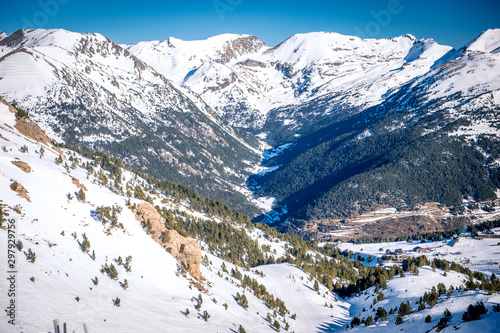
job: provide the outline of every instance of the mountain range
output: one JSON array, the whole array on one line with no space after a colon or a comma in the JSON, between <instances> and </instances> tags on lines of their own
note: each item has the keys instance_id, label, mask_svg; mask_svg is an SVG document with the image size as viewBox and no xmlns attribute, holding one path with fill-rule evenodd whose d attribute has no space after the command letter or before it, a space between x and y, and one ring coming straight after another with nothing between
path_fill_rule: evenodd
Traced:
<instances>
[{"instance_id":1,"label":"mountain range","mask_svg":"<svg viewBox=\"0 0 500 333\"><path fill-rule=\"evenodd\" d=\"M495 332L500 324L499 234L500 230L500 29L489 29L459 50L409 35L385 39L367 39L324 32L295 35L273 48L253 36L226 34L199 41L166 40L120 45L99 34L37 29L0 35L0 238L7 240L0 256L4 270L0 280L2 306L6 314L0 322L0 332L57 332L55 319L63 330L82 332L333 332L337 331L412 332Z\"/></svg>"},{"instance_id":2,"label":"mountain range","mask_svg":"<svg viewBox=\"0 0 500 333\"><path fill-rule=\"evenodd\" d=\"M500 183L498 139L500 29L489 29L459 50L437 44L434 40L407 35L385 39L367 39L324 32L298 34L271 48L254 36L225 34L198 41L185 41L174 38L131 45L119 45L100 35L41 29L19 31L0 38L0 93L9 101L26 110L51 138L80 147L104 151L123 160L125 164L151 175L186 185L209 197L221 200L253 217L260 214L254 202L266 211L273 207L275 221L290 221L299 226L303 221L350 218L381 207L409 210L428 202L436 202L449 207L460 207L464 200L478 202L495 200Z\"/></svg>"}]
</instances>

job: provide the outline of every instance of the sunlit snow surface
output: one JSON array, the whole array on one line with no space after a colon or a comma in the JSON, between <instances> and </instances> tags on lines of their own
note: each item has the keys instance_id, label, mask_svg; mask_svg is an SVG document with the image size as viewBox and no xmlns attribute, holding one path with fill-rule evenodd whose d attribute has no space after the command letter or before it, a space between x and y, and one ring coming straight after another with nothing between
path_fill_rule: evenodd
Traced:
<instances>
[{"instance_id":1,"label":"sunlit snow surface","mask_svg":"<svg viewBox=\"0 0 500 333\"><path fill-rule=\"evenodd\" d=\"M0 104L0 146L8 151L0 150L0 200L10 217L16 217L18 221L17 238L25 244L22 252L17 251L17 325L14 329L8 324L5 315L0 322L0 332L52 332L52 321L57 318L61 323L67 323L69 331L83 332L83 323L87 324L89 332L227 332L237 330L240 324L249 332L272 332L273 328L265 321L268 308L248 291L244 291L233 278L219 277L217 273L222 263L220 259L209 255L212 265L201 267L207 292L203 294L204 300L200 313L194 308L199 292L186 278L177 275L179 265L175 259L150 238L125 205L126 199L95 183L94 178L87 179L87 171L79 167L68 174L63 165L56 165L54 161L58 154L46 145L43 159L37 155L41 145L23 137L14 128L14 116L5 105ZM257 279L271 292L285 301L290 313L286 318L291 330L298 332L320 331L320 326L348 322L348 304L334 301L334 296L322 287L320 296L313 289L313 281L309 281L309 276L292 265L282 264L254 268L265 273L264 278L240 268L243 273ZM110 206L116 204L123 208L119 218L125 229L115 228L110 230L90 215L97 206ZM269 245L271 250L268 254L277 258L285 253L284 243L264 239L262 231L255 230L248 233L262 245ZM73 176L87 187L86 203L67 199L68 192L76 197L77 188L72 182ZM115 282L99 271L106 262L117 267L119 279ZM26 201L9 188L15 180L27 189L31 202ZM84 232L91 243L91 252L95 250L96 260L80 250L79 242L83 240ZM132 256L132 272L127 272L113 260L119 257ZM1 246L0 261L5 268L7 230L0 229ZM238 305L233 297L238 293L246 292L249 302L248 311ZM165 206L185 211L197 217L205 217L177 203L167 202ZM26 162L33 170L27 174L10 162L17 159ZM25 258L29 248L37 254L36 263L29 263ZM0 273L0 290L7 290L6 270ZM211 316L207 322L198 317L205 309ZM133 175L125 171L125 181L133 181ZM155 203L162 205L163 196L154 196ZM113 306L113 299L120 298L121 307ZM334 303L333 309L323 307L325 301ZM120 284L128 280L129 288L125 291ZM29 151L23 154L19 149L25 144ZM12 211L15 206L22 211L20 215ZM297 313L297 320L289 318L292 313ZM183 314L187 307L191 314L187 317ZM92 282L96 277L100 280L97 286ZM6 294L1 296L3 308ZM234 266L226 262L228 269Z\"/></svg>"}]
</instances>

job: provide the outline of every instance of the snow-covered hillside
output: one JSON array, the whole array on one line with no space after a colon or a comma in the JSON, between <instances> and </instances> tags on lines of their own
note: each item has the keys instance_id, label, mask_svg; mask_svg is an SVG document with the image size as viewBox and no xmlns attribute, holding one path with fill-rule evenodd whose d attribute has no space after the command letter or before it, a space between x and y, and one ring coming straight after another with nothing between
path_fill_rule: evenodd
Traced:
<instances>
[{"instance_id":1,"label":"snow-covered hillside","mask_svg":"<svg viewBox=\"0 0 500 333\"><path fill-rule=\"evenodd\" d=\"M181 265L149 236L125 203L141 203L135 198L130 199L111 191L110 185L104 187L95 176L82 167L88 160L66 150L62 162L58 165L59 152L49 143L42 143L26 137L17 130L14 115L7 105L0 103L0 186L1 190L0 203L6 218L15 218L17 222L16 238L23 243L22 251L16 251L16 327L11 326L4 318L0 321L0 332L30 332L52 331L52 321L56 319L67 324L70 331L82 332L84 322L90 332L200 332L237 331L240 324L249 332L271 332L273 321L277 320L283 328L289 323L290 331L310 332L335 321L341 323L349 320L348 305L340 301L336 302L332 293L325 296L314 291L308 274L291 265L285 264L256 267L261 273L248 272L205 252L210 262L200 268L204 278L199 285L192 277L182 272ZM289 313L266 322L266 313L273 313L262 301L240 286L240 282L219 270L223 263L230 271L233 267L256 279L272 294L284 301ZM157 193L153 200L162 206L169 207L208 219L204 214L192 211L182 202L172 203L173 199ZM115 226L100 221L96 211L99 206L117 207L119 223ZM7 231L5 221L0 231L2 268L7 262ZM140 184L145 181L128 172L123 172L123 181ZM114 280L100 270L113 264L119 275ZM245 309L234 299L238 293L247 295L249 307ZM0 281L0 290L8 290L5 270ZM90 242L88 252L81 251L85 238ZM13 182L21 185L25 191L14 192ZM120 260L130 258L130 272ZM31 251L37 256L34 262L26 260ZM334 304L332 309L322 307L325 300ZM203 300L200 310L196 310L200 293ZM251 233L255 238L262 237L262 233L255 231ZM85 194L85 199L81 198L79 187ZM120 298L120 307L113 304ZM204 320L205 310L210 317ZM296 314L296 319L291 319L291 314Z\"/></svg>"},{"instance_id":2,"label":"snow-covered hillside","mask_svg":"<svg viewBox=\"0 0 500 333\"><path fill-rule=\"evenodd\" d=\"M443 276L443 271L437 270L433 272L429 266L420 268L418 275L409 274L403 278L397 277L387 283L387 289L381 290L384 296L383 300L378 301L374 304L373 300L377 298L378 294L373 287L367 290L359 295L348 300L351 305L351 315L364 319L370 316L374 318L378 307L387 309L387 320L380 320L367 328L364 324L353 329L353 332L363 331L368 328L370 332L386 332L395 331L424 332L435 331L437 324L443 316L444 310L450 310L452 317L443 332L495 332L500 322L500 313L492 313L492 307L500 302L500 295L488 295L484 292L458 290L451 292L449 297L445 294L440 297L436 305L432 307L428 305L422 310L417 310L420 298L426 293L430 293L440 282L448 289L452 286L457 289L464 284L465 275L454 272L450 272ZM487 315L483 315L481 320L473 322L465 322L460 319L470 304L474 305L478 302L483 302L488 311ZM395 322L398 314L397 309L393 315L389 314L390 309L398 308L402 302L409 301L414 313L403 316L403 323L396 326ZM427 315L431 318L430 322L424 322Z\"/></svg>"},{"instance_id":3,"label":"snow-covered hillside","mask_svg":"<svg viewBox=\"0 0 500 333\"><path fill-rule=\"evenodd\" d=\"M9 101L28 111L33 119L55 140L67 142L76 146L97 149L123 158L127 165L146 170L151 174L191 186L204 193L220 199L228 191L233 191L233 186L242 184L246 177L245 171L258 157L254 148L216 115L213 111L199 96L169 80L125 49L99 34L81 34L58 29L48 30L39 29L35 30L19 30L0 41L0 94ZM235 200L232 204L242 209L242 200ZM233 192L232 198L238 198Z\"/></svg>"},{"instance_id":4,"label":"snow-covered hillside","mask_svg":"<svg viewBox=\"0 0 500 333\"><path fill-rule=\"evenodd\" d=\"M249 268L239 267L217 256L209 243L197 239L202 248L201 280L197 281L186 272L175 258L154 240L129 207L142 203L139 199L119 194L124 189L141 187L158 207L208 223L213 217L193 209L189 201L177 199L153 188L147 181L123 169L119 180L107 183L106 170L86 158L68 150L62 155L29 120L16 120L13 108L2 102L0 106L0 203L4 217L17 220L16 244L23 244L22 250L15 249L15 297L16 311L15 328L4 318L0 323L0 332L52 332L52 321L57 318L61 324L67 323L69 331L82 332L84 322L89 332L238 332L241 326L246 332L326 332L343 331L357 315L363 319L372 313L373 298L378 296L373 287L345 299L340 298L315 280L311 274L289 263L271 264ZM488 295L484 291L460 290L451 293L449 299L443 295L435 306L404 317L404 324L394 324L396 315L388 315L388 321L380 321L370 326L371 330L425 332L436 325L444 309L449 309L454 317L444 332L452 332L456 326L465 331L493 332L500 323L500 314L490 311L500 300L498 294ZM410 274L387 281L387 288L381 290L385 296L375 304L388 310L408 299L416 309L415 301L439 283L460 288L467 279L466 275L450 271L446 274L439 269L434 272L430 267L420 267L420 275ZM292 249L290 244L254 228L238 225L267 255L283 259L304 249ZM460 320L468 305L483 301L489 312L480 320L466 323ZM113 207L114 223L106 222L98 212L103 207ZM7 242L1 242L0 262L8 263ZM268 293L276 303L286 306L271 309L271 305L263 300L262 293ZM12 289L5 270L0 281L0 290ZM0 233L0 239L7 240L9 222L4 221ZM308 251L307 256L325 258L315 251ZM424 316L432 315L431 322L424 325ZM214 218L218 224L229 222ZM260 289L259 298L254 289ZM353 329L362 330L364 325Z\"/></svg>"}]
</instances>

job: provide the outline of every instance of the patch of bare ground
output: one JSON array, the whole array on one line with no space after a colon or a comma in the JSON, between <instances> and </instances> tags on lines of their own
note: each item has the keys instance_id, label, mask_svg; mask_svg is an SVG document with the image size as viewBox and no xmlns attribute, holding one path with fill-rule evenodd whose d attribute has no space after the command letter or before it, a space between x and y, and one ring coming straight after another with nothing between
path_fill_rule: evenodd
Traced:
<instances>
[{"instance_id":1,"label":"patch of bare ground","mask_svg":"<svg viewBox=\"0 0 500 333\"><path fill-rule=\"evenodd\" d=\"M29 173L31 172L31 168L27 163L20 161L11 161L11 163L15 165L23 171L27 173Z\"/></svg>"},{"instance_id":2,"label":"patch of bare ground","mask_svg":"<svg viewBox=\"0 0 500 333\"><path fill-rule=\"evenodd\" d=\"M31 201L28 195L28 191L20 184L17 182L15 182L11 184L10 187L14 192L18 193L20 197L25 199L29 202L31 202Z\"/></svg>"}]
</instances>

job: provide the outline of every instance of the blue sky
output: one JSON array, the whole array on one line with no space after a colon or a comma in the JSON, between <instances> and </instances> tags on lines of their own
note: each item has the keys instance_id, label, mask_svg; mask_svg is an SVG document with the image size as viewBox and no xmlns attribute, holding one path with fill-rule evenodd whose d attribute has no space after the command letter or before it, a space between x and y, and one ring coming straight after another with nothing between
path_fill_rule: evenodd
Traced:
<instances>
[{"instance_id":1,"label":"blue sky","mask_svg":"<svg viewBox=\"0 0 500 333\"><path fill-rule=\"evenodd\" d=\"M3 2L0 14L0 30L10 34L20 28L61 28L78 32L98 32L118 43L128 44L146 40L163 40L171 36L187 40L202 39L222 33L241 33L254 35L273 47L293 34L316 31L328 31L368 38L386 38L410 33L418 38L429 37L442 44L461 47L488 28L500 28L500 0L475 1L447 0L375 0L327 1L307 0L303 1L285 0L196 0L172 1L88 0L84 1L72 0L28 0L14 1Z\"/></svg>"}]
</instances>

